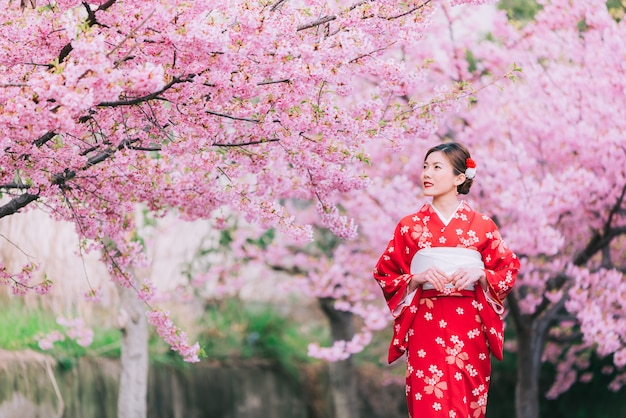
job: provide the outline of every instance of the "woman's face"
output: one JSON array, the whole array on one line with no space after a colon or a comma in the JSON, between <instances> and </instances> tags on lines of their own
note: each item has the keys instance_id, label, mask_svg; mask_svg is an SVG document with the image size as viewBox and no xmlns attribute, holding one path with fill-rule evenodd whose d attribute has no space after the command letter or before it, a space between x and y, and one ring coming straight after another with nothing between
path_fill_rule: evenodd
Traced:
<instances>
[{"instance_id":1,"label":"woman's face","mask_svg":"<svg viewBox=\"0 0 626 418\"><path fill-rule=\"evenodd\" d=\"M424 193L427 196L438 197L450 194L456 195L456 189L457 185L462 184L464 180L464 174L455 175L452 165L445 154L439 151L434 151L426 158L421 176Z\"/></svg>"}]
</instances>

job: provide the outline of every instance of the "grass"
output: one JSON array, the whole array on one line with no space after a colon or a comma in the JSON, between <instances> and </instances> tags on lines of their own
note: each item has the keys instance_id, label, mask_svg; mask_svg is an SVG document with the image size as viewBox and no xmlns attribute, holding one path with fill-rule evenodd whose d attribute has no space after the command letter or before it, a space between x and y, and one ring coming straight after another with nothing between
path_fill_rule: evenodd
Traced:
<instances>
[{"instance_id":1,"label":"grass","mask_svg":"<svg viewBox=\"0 0 626 418\"><path fill-rule=\"evenodd\" d=\"M61 341L55 342L52 350L41 350L38 345L38 338L55 330L63 332L63 327L57 324L56 317L49 312L39 307L26 306L22 299L14 298L2 299L2 313L0 317L0 348L13 351L29 349L48 353L59 358L76 358L88 355L119 357L121 334L119 330L112 328L103 328L93 327L94 337L92 344L88 347L82 347L73 340L67 338Z\"/></svg>"},{"instance_id":2,"label":"grass","mask_svg":"<svg viewBox=\"0 0 626 418\"><path fill-rule=\"evenodd\" d=\"M190 336L190 340L199 341L208 359L222 361L237 359L260 359L272 362L289 374L295 374L299 364L317 361L307 355L309 342L318 342L323 346L329 346L328 324L324 321L308 321L302 324L287 315L280 312L271 304L244 301L234 298L207 303L203 314L198 320L199 335ZM76 359L85 356L120 357L121 332L115 328L93 327L94 339L90 347L82 347L69 338L54 343L53 350L40 350L37 338L55 330L63 332L63 327L57 324L55 315L41 307L26 306L23 300L18 298L2 298L0 302L3 311L0 317L0 348L14 351L30 349L52 355L69 368ZM151 362L182 367L188 366L177 353L173 352L156 334L150 326L149 353ZM387 337L354 358L357 363L380 363L380 345L386 349Z\"/></svg>"},{"instance_id":3,"label":"grass","mask_svg":"<svg viewBox=\"0 0 626 418\"><path fill-rule=\"evenodd\" d=\"M229 299L205 305L204 315L200 319L203 331L198 337L200 343L209 358L221 360L236 358L258 358L270 360L280 365L283 370L291 373L295 371L296 364L313 361L307 354L308 344L317 338L322 340L327 339L325 335L324 324L317 328L308 328L304 333L302 326L279 312L272 305L246 302L236 299Z\"/></svg>"}]
</instances>

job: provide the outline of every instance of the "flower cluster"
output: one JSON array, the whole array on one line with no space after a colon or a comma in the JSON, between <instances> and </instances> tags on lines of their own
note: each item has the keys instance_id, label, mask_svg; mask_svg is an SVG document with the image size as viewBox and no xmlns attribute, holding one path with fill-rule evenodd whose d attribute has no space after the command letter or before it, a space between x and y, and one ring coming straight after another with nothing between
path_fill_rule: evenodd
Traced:
<instances>
[{"instance_id":1,"label":"flower cluster","mask_svg":"<svg viewBox=\"0 0 626 418\"><path fill-rule=\"evenodd\" d=\"M57 318L57 323L63 327L64 327L64 332L57 330L52 331L44 336L37 338L39 349L46 350L52 349L55 342L64 340L68 338L76 341L76 343L83 347L89 347L93 341L94 331L90 328L85 326L84 320L80 318L69 319L64 317Z\"/></svg>"},{"instance_id":2,"label":"flower cluster","mask_svg":"<svg viewBox=\"0 0 626 418\"><path fill-rule=\"evenodd\" d=\"M147 314L149 323L155 327L158 334L172 349L180 354L186 362L199 362L200 348L198 342L190 346L186 333L174 325L173 321L169 317L169 312L157 309L147 312Z\"/></svg>"}]
</instances>

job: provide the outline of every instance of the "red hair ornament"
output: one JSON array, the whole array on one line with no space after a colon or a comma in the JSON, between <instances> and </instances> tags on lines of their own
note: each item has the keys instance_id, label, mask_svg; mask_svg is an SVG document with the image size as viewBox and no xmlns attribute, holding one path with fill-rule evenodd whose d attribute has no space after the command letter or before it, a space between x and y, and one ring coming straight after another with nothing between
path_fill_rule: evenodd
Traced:
<instances>
[{"instance_id":1,"label":"red hair ornament","mask_svg":"<svg viewBox=\"0 0 626 418\"><path fill-rule=\"evenodd\" d=\"M476 175L476 164L473 159L467 157L466 162L466 167L465 174L466 178L471 179L473 179Z\"/></svg>"}]
</instances>

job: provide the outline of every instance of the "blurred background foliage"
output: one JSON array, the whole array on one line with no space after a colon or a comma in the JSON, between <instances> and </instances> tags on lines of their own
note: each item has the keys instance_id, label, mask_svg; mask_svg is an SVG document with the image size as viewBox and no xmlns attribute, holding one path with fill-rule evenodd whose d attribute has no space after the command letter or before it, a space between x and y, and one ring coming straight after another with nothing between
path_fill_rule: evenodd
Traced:
<instances>
[{"instance_id":1,"label":"blurred background foliage","mask_svg":"<svg viewBox=\"0 0 626 418\"><path fill-rule=\"evenodd\" d=\"M207 354L207 361L235 361L239 359L261 359L272 362L278 371L297 377L298 367L306 363L320 362L306 355L309 342L318 341L326 345L330 340L325 323L300 323L268 304L250 303L234 298L219 301L207 306L203 315L198 321L200 332L197 337ZM32 304L26 306L21 299L9 298L2 301L3 313L0 317L0 348L12 350L30 349L47 353L57 358L61 367L70 368L81 356L96 356L119 357L120 331L114 328L96 328L93 344L86 348L69 339L55 343L53 351L40 351L36 337L54 330L62 330L53 316L43 308ZM589 383L577 383L566 393L554 400L541 398L541 418L610 418L626 416L625 388L615 393L607 389L610 378L601 372L603 367L612 364L609 358L603 359L592 357L590 369L594 376ZM514 416L514 399L516 376L516 354L507 351L503 362L494 361L487 418L508 418ZM388 375L400 382L404 377L404 364L386 365L385 361L390 332L386 330L376 334L373 343L363 352L356 355L354 359L356 365L379 366L382 376ZM150 357L152 363L165 363L180 367L194 367L183 362L177 354L172 352L159 337L152 333L150 340ZM546 393L553 381L556 372L547 363L542 370L541 387L542 393ZM515 336L507 334L507 340L511 341Z\"/></svg>"}]
</instances>

